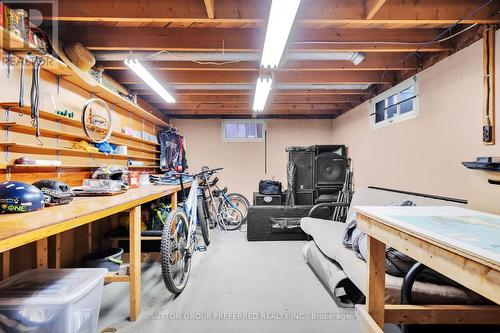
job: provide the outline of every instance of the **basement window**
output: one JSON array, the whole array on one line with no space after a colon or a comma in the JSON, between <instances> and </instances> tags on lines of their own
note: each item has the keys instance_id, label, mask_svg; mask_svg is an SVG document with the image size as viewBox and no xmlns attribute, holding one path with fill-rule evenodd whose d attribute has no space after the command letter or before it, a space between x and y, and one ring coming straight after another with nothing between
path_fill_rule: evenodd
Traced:
<instances>
[{"instance_id":1,"label":"basement window","mask_svg":"<svg viewBox=\"0 0 500 333\"><path fill-rule=\"evenodd\" d=\"M390 124L417 116L418 112L418 86L416 76L413 77L402 82L372 99L372 108L370 111L370 122L372 128L379 128Z\"/></svg>"},{"instance_id":2,"label":"basement window","mask_svg":"<svg viewBox=\"0 0 500 333\"><path fill-rule=\"evenodd\" d=\"M222 134L224 142L257 142L264 141L264 138L266 126L265 122L261 120L241 120L224 120L222 124Z\"/></svg>"}]
</instances>

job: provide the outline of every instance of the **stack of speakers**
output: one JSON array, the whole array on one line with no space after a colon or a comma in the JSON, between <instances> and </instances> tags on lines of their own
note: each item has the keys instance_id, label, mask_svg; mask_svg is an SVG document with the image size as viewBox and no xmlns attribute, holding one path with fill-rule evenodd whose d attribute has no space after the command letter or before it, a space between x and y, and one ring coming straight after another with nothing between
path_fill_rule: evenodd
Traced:
<instances>
[{"instance_id":1,"label":"stack of speakers","mask_svg":"<svg viewBox=\"0 0 500 333\"><path fill-rule=\"evenodd\" d=\"M310 205L323 202L333 202L337 200L338 194L344 184L348 163L346 145L317 145L308 147L288 147L289 161L293 162L296 166L295 185L295 205Z\"/></svg>"}]
</instances>

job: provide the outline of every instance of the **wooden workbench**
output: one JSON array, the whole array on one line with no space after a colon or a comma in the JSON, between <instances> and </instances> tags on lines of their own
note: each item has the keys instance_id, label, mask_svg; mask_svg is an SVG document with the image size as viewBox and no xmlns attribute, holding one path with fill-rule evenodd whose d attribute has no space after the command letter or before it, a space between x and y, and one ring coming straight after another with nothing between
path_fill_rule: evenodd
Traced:
<instances>
[{"instance_id":1,"label":"wooden workbench","mask_svg":"<svg viewBox=\"0 0 500 333\"><path fill-rule=\"evenodd\" d=\"M59 235L63 232L121 212L129 213L130 267L128 276L108 274L106 282L129 282L130 287L130 320L135 321L140 314L141 302L141 205L165 196L172 196L172 206L177 205L177 195L173 195L180 191L180 186L161 186L147 185L136 189L132 189L120 195L95 197L77 197L68 205L50 207L34 212L19 214L0 215L0 252L4 252L4 260L9 260L8 250L36 241L37 255L37 268L48 268L48 236ZM56 244L56 252L60 250Z\"/></svg>"},{"instance_id":2,"label":"wooden workbench","mask_svg":"<svg viewBox=\"0 0 500 333\"><path fill-rule=\"evenodd\" d=\"M500 306L493 305L385 305L385 265L386 247L393 247L427 266L500 305L500 216L488 214L457 207L410 207L388 206L386 207L356 207L358 226L368 234L368 261L367 296L366 306L357 306L358 312L363 320L364 327L371 332L382 332L384 323L433 324L500 324Z\"/></svg>"}]
</instances>

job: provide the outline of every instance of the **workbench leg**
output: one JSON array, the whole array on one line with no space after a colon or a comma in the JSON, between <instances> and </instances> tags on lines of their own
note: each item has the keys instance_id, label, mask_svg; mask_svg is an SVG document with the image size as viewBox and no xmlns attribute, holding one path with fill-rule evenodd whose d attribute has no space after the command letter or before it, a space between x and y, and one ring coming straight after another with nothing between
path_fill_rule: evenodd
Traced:
<instances>
[{"instance_id":1,"label":"workbench leg","mask_svg":"<svg viewBox=\"0 0 500 333\"><path fill-rule=\"evenodd\" d=\"M36 268L40 268L44 269L48 268L48 238L44 238L37 241L36 242L36 261L37 263Z\"/></svg>"},{"instance_id":2,"label":"workbench leg","mask_svg":"<svg viewBox=\"0 0 500 333\"><path fill-rule=\"evenodd\" d=\"M141 207L138 206L129 211L129 224L130 254L130 320L135 321L139 316L141 309Z\"/></svg>"},{"instance_id":3,"label":"workbench leg","mask_svg":"<svg viewBox=\"0 0 500 333\"><path fill-rule=\"evenodd\" d=\"M89 254L92 253L93 249L92 234L92 223L88 223L90 224L87 224L87 242L88 240L87 249Z\"/></svg>"},{"instance_id":4,"label":"workbench leg","mask_svg":"<svg viewBox=\"0 0 500 333\"><path fill-rule=\"evenodd\" d=\"M2 279L7 279L10 275L10 251L6 251L2 253L3 258L2 275Z\"/></svg>"},{"instance_id":5,"label":"workbench leg","mask_svg":"<svg viewBox=\"0 0 500 333\"><path fill-rule=\"evenodd\" d=\"M384 323L385 301L385 263L386 245L372 237L368 236L368 271L366 303L367 311L380 328L383 329Z\"/></svg>"},{"instance_id":6,"label":"workbench leg","mask_svg":"<svg viewBox=\"0 0 500 333\"><path fill-rule=\"evenodd\" d=\"M170 195L171 201L171 208L173 209L177 208L178 202L178 197L177 193L179 192L175 192Z\"/></svg>"}]
</instances>

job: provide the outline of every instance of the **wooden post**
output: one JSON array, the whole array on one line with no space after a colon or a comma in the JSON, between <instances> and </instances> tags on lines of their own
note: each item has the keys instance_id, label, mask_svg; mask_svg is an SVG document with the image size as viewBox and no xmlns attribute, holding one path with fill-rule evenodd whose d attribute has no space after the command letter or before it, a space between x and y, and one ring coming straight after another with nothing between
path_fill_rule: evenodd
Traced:
<instances>
[{"instance_id":1,"label":"wooden post","mask_svg":"<svg viewBox=\"0 0 500 333\"><path fill-rule=\"evenodd\" d=\"M54 258L55 258L54 268L58 269L61 268L61 234L56 234L55 237L55 254Z\"/></svg>"},{"instance_id":2,"label":"wooden post","mask_svg":"<svg viewBox=\"0 0 500 333\"><path fill-rule=\"evenodd\" d=\"M36 242L36 256L37 260L36 268L48 268L48 238L43 238L45 239L41 239Z\"/></svg>"},{"instance_id":3,"label":"wooden post","mask_svg":"<svg viewBox=\"0 0 500 333\"><path fill-rule=\"evenodd\" d=\"M177 207L178 203L178 192L174 192L176 193L172 193L170 197L171 199L171 208L174 209Z\"/></svg>"},{"instance_id":4,"label":"wooden post","mask_svg":"<svg viewBox=\"0 0 500 333\"><path fill-rule=\"evenodd\" d=\"M10 251L7 251L3 252L3 258L2 275L2 279L7 279L10 275Z\"/></svg>"},{"instance_id":5,"label":"wooden post","mask_svg":"<svg viewBox=\"0 0 500 333\"><path fill-rule=\"evenodd\" d=\"M129 211L129 228L130 250L130 277L129 284L130 290L130 320L135 321L139 316L141 309L141 207L138 206Z\"/></svg>"},{"instance_id":6,"label":"wooden post","mask_svg":"<svg viewBox=\"0 0 500 333\"><path fill-rule=\"evenodd\" d=\"M368 236L368 270L367 293L366 306L369 314L382 330L384 325L385 303L385 260L386 248L385 244L370 236Z\"/></svg>"},{"instance_id":7,"label":"wooden post","mask_svg":"<svg viewBox=\"0 0 500 333\"><path fill-rule=\"evenodd\" d=\"M87 249L89 254L91 253L93 249L92 234L92 223L88 223L90 224L87 224Z\"/></svg>"}]
</instances>

